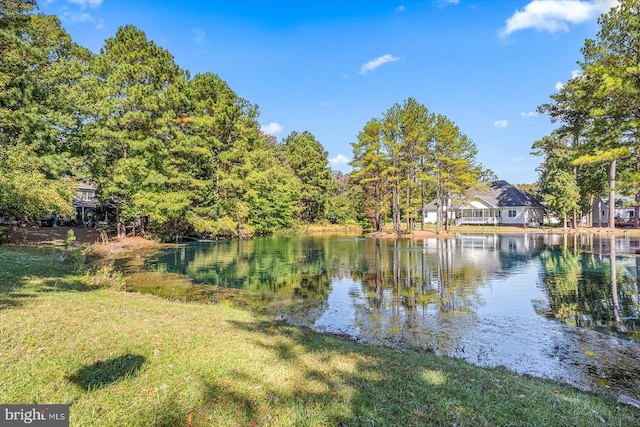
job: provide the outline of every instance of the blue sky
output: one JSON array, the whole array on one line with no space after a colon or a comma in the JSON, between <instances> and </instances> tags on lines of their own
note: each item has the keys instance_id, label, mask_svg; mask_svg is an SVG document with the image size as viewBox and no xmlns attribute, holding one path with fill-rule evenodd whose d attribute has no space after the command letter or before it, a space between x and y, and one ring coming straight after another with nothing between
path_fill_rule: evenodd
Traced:
<instances>
[{"instance_id":1,"label":"blue sky","mask_svg":"<svg viewBox=\"0 0 640 427\"><path fill-rule=\"evenodd\" d=\"M597 16L616 4L615 0L522 0L346 1L314 0L298 1L92 0L39 0L40 13L57 14L75 41L97 53L121 25L132 24L144 31L149 39L172 53L178 65L192 74L212 72L220 76L241 97L259 106L262 129L281 140L293 131L310 131L329 153L330 167L347 172L352 154L351 144L369 119L381 116L387 109L411 96L432 112L445 115L476 143L479 161L511 184L535 182L540 158L529 156L533 142L550 133L554 127L545 116L534 114L537 106L549 101L549 96L576 73L585 39L597 36Z\"/></svg>"}]
</instances>

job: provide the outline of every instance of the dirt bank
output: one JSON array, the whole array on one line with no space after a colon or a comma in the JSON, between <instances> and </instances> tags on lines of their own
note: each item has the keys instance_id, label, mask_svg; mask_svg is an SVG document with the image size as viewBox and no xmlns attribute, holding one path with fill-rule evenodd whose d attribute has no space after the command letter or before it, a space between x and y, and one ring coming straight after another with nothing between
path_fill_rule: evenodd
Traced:
<instances>
[{"instance_id":1,"label":"dirt bank","mask_svg":"<svg viewBox=\"0 0 640 427\"><path fill-rule=\"evenodd\" d=\"M108 258L132 251L162 247L162 243L140 237L130 237L122 239L117 238L114 231L110 230L69 227L16 227L0 229L1 242L4 244L20 246L38 246L63 247L69 231L72 230L75 237L72 247L88 246L87 255L96 258Z\"/></svg>"}]
</instances>

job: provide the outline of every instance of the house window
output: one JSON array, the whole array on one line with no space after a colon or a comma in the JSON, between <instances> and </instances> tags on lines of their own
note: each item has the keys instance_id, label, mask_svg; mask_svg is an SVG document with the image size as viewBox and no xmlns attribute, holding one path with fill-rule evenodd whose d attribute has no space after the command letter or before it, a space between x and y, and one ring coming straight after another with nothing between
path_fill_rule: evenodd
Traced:
<instances>
[{"instance_id":1,"label":"house window","mask_svg":"<svg viewBox=\"0 0 640 427\"><path fill-rule=\"evenodd\" d=\"M497 211L496 213L496 217L500 218L501 216L501 211Z\"/></svg>"},{"instance_id":2,"label":"house window","mask_svg":"<svg viewBox=\"0 0 640 427\"><path fill-rule=\"evenodd\" d=\"M509 210L508 213L508 217L511 218L515 218L517 215L517 211L515 210Z\"/></svg>"}]
</instances>

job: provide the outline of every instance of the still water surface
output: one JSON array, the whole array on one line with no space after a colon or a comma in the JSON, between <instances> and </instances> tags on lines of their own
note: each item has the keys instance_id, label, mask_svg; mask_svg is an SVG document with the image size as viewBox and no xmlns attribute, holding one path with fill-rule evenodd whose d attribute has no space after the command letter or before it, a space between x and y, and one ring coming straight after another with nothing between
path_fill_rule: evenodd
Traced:
<instances>
[{"instance_id":1,"label":"still water surface","mask_svg":"<svg viewBox=\"0 0 640 427\"><path fill-rule=\"evenodd\" d=\"M624 394L640 399L640 326L638 322L640 278L640 259L636 254L640 241L626 238L616 239L594 235L575 236L544 234L521 235L461 235L448 239L400 240L329 236L283 236L258 238L248 241L197 242L166 250L141 262L124 263L137 290L184 298L229 298L292 323L378 345L417 348L464 359L480 366L504 366L517 372L564 381L585 390Z\"/></svg>"}]
</instances>

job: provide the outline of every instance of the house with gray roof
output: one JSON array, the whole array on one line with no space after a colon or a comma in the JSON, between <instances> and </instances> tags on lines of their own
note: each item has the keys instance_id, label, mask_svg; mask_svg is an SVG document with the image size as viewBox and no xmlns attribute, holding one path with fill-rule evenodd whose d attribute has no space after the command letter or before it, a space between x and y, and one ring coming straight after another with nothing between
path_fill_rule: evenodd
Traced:
<instances>
[{"instance_id":1,"label":"house with gray roof","mask_svg":"<svg viewBox=\"0 0 640 427\"><path fill-rule=\"evenodd\" d=\"M464 197L455 197L450 201L448 206L449 218L454 220L456 225L477 224L510 225L521 226L537 226L542 225L545 212L544 206L530 194L517 188L503 180L498 180L481 190L472 190ZM424 223L435 223L437 206L435 199L425 207Z\"/></svg>"}]
</instances>

